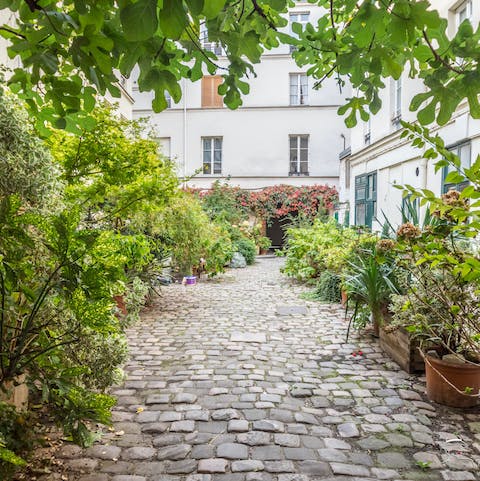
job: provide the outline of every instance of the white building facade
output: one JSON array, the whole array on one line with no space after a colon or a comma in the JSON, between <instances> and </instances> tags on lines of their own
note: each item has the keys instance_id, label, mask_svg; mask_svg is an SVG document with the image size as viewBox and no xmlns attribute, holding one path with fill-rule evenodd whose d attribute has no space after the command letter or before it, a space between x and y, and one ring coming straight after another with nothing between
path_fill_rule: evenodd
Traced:
<instances>
[{"instance_id":1,"label":"white building facade","mask_svg":"<svg viewBox=\"0 0 480 481\"><path fill-rule=\"evenodd\" d=\"M401 130L399 120L414 121L417 114L408 111L413 95L426 90L420 79L410 79L405 73L399 81L388 79L382 97L383 106L379 113L371 118L369 122L361 122L351 130L350 155L341 155L339 191L340 195L339 221L351 225L366 225L376 230L380 230L386 218L394 225L401 223L402 191L393 186L409 184L417 188L426 188L438 195L447 191L450 186L445 184L446 169L435 173L434 161L423 159L423 150L411 146L408 140L400 138ZM480 153L480 121L470 117L467 102L463 102L445 126L432 128L432 133L438 133L444 140L447 147L459 155L464 166L468 166ZM478 26L480 19L480 0L431 0L432 7L438 10L441 16L449 20L449 33L453 34L458 26L467 17L474 26Z\"/></svg>"},{"instance_id":2,"label":"white building facade","mask_svg":"<svg viewBox=\"0 0 480 481\"><path fill-rule=\"evenodd\" d=\"M182 100L157 115L151 110L152 94L139 92L134 79L133 94L135 100L133 118L148 118L164 154L177 162L179 176L189 179L188 184L193 187L208 188L215 180L228 181L232 185L253 189L279 184L304 185L319 184L338 185L339 167L338 152L343 149L347 130L337 112L345 96L334 79L326 81L320 90L313 89L313 80L307 78L305 70L299 69L291 57L289 47L283 46L264 54L261 63L255 66L257 77L249 79L250 93L243 98L243 106L233 111L224 106L217 89L222 77L208 75L196 83L182 81ZM315 23L324 10L306 2L298 2L290 12L288 22ZM221 54L220 47L204 41L204 47ZM219 65L227 65L220 54Z\"/></svg>"}]
</instances>

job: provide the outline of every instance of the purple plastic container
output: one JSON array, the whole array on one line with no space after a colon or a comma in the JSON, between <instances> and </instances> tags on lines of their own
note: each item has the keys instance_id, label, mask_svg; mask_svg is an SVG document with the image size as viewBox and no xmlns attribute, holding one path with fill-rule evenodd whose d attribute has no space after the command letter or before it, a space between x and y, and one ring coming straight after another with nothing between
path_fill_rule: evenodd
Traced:
<instances>
[{"instance_id":1,"label":"purple plastic container","mask_svg":"<svg viewBox=\"0 0 480 481\"><path fill-rule=\"evenodd\" d=\"M197 280L196 276L187 276L185 277L186 283L185 281L186 285L195 285Z\"/></svg>"}]
</instances>

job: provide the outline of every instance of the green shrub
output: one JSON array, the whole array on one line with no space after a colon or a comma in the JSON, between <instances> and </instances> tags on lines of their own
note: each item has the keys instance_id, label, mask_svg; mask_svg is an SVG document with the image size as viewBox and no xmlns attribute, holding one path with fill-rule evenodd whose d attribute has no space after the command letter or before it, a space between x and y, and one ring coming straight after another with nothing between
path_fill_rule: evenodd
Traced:
<instances>
[{"instance_id":1,"label":"green shrub","mask_svg":"<svg viewBox=\"0 0 480 481\"><path fill-rule=\"evenodd\" d=\"M225 228L212 222L202 208L197 198L187 193L182 193L161 213L154 224L154 233L158 234L159 240L169 251L172 257L173 268L181 275L191 275L193 268L199 265L201 259L205 259L207 273L213 275L223 270L226 263L230 260L232 253L232 247L230 237Z\"/></svg>"},{"instance_id":2,"label":"green shrub","mask_svg":"<svg viewBox=\"0 0 480 481\"><path fill-rule=\"evenodd\" d=\"M318 277L322 271L329 270L338 274L344 269L353 250L360 240L365 241L372 236L368 234L360 234L354 229L341 227L331 218L327 223L316 219L311 227L291 228L287 230L286 262L282 272L301 280L305 280Z\"/></svg>"},{"instance_id":3,"label":"green shrub","mask_svg":"<svg viewBox=\"0 0 480 481\"><path fill-rule=\"evenodd\" d=\"M255 242L251 240L244 237L235 241L234 245L234 249L242 255L245 259L248 265L254 264L256 253L256 247Z\"/></svg>"},{"instance_id":4,"label":"green shrub","mask_svg":"<svg viewBox=\"0 0 480 481\"><path fill-rule=\"evenodd\" d=\"M0 479L8 479L15 471L18 468L26 465L26 461L21 456L33 446L35 437L32 426L31 419L31 415L25 412L19 412L11 405L0 401L0 473L6 477Z\"/></svg>"},{"instance_id":5,"label":"green shrub","mask_svg":"<svg viewBox=\"0 0 480 481\"><path fill-rule=\"evenodd\" d=\"M340 276L332 272L327 270L322 273L319 278L315 292L316 296L319 300L328 302L333 303L337 303L341 301L341 280Z\"/></svg>"},{"instance_id":6,"label":"green shrub","mask_svg":"<svg viewBox=\"0 0 480 481\"><path fill-rule=\"evenodd\" d=\"M213 276L225 270L225 266L230 262L233 254L233 245L227 230L220 226L212 223L210 227L209 233L204 240L204 256L206 263L205 265L206 271L209 276Z\"/></svg>"}]
</instances>

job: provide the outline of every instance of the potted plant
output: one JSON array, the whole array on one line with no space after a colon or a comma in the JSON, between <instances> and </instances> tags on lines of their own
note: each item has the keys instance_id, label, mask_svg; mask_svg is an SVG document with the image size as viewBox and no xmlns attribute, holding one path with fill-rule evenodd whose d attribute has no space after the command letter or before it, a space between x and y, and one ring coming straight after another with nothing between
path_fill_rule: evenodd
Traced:
<instances>
[{"instance_id":1,"label":"potted plant","mask_svg":"<svg viewBox=\"0 0 480 481\"><path fill-rule=\"evenodd\" d=\"M380 326L383 325L385 318L388 314L388 307L392 293L398 293L394 273L394 264L385 256L386 250L381 246L385 243L381 240L378 245L361 251L355 256L354 260L350 261L348 271L343 280L343 285L347 293L347 307L350 302L354 302L354 311L351 322L355 322L356 316L360 312L362 307L367 307L371 314L374 336L379 337Z\"/></svg>"},{"instance_id":2,"label":"potted plant","mask_svg":"<svg viewBox=\"0 0 480 481\"><path fill-rule=\"evenodd\" d=\"M465 223L464 213L459 217L456 211L468 212L468 203L459 192L451 191L441 197L441 202L434 204L434 214L442 221L435 225L428 226L423 231L409 223L402 224L397 233L399 249L403 257L403 267L409 271L409 287L404 296L395 300L392 306L395 323L403 326L420 340L421 353L425 361L428 397L433 401L455 407L470 407L479 404L480 384L480 313L478 268L480 260L476 251L465 235L472 227Z\"/></svg>"}]
</instances>

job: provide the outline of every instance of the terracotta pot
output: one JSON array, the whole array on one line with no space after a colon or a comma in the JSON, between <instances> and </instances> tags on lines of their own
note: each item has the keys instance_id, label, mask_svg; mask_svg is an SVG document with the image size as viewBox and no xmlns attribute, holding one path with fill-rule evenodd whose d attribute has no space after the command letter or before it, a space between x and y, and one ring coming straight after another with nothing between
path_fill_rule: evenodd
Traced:
<instances>
[{"instance_id":1,"label":"terracotta pot","mask_svg":"<svg viewBox=\"0 0 480 481\"><path fill-rule=\"evenodd\" d=\"M427 395L430 400L447 406L460 408L477 406L480 402L478 394L480 389L480 366L471 364L454 364L426 355L425 360L427 391ZM463 394L466 388L472 389L471 394L477 393L477 396Z\"/></svg>"}]
</instances>

